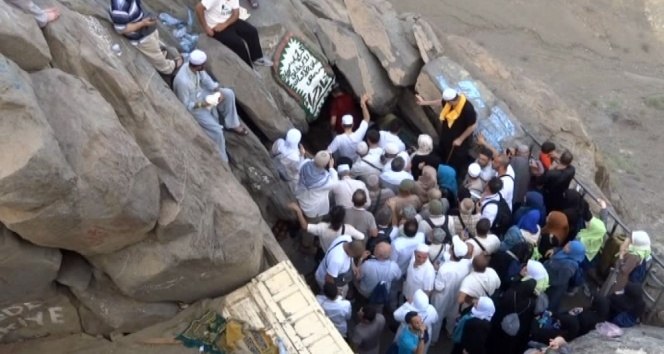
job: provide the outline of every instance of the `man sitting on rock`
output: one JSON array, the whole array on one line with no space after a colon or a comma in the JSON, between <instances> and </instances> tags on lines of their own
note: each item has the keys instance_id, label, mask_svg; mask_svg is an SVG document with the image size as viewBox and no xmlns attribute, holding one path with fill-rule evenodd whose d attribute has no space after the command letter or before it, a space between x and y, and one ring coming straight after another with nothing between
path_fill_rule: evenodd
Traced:
<instances>
[{"instance_id":1,"label":"man sitting on rock","mask_svg":"<svg viewBox=\"0 0 664 354\"><path fill-rule=\"evenodd\" d=\"M109 12L116 32L122 35L143 54L157 71L165 75L174 75L184 62L181 56L173 60L167 60L165 55L160 46L159 34L156 25L156 19L148 16L142 9L139 0L111 0Z\"/></svg>"},{"instance_id":2,"label":"man sitting on rock","mask_svg":"<svg viewBox=\"0 0 664 354\"><path fill-rule=\"evenodd\" d=\"M31 0L7 0L7 2L11 4L25 12L33 16L37 22L40 28L44 28L47 24L56 20L60 17L60 11L55 7L43 9L38 6Z\"/></svg>"},{"instance_id":3,"label":"man sitting on rock","mask_svg":"<svg viewBox=\"0 0 664 354\"><path fill-rule=\"evenodd\" d=\"M225 45L239 56L248 65L253 68L252 61L255 65L272 67L273 63L269 59L263 56L257 29L250 24L239 18L240 9L239 0L204 0L196 6L197 18L208 36L212 37ZM249 50L247 53L247 46Z\"/></svg>"},{"instance_id":4,"label":"man sitting on rock","mask_svg":"<svg viewBox=\"0 0 664 354\"><path fill-rule=\"evenodd\" d=\"M224 127L220 123L219 114L224 118L228 131L241 135L248 135L248 130L241 125L236 107L234 94L231 89L223 88L208 75L205 71L206 54L200 50L195 50L190 54L188 66L178 72L174 80L173 88L176 95L194 117L210 138L214 140L224 162L228 162L228 156L226 150L223 132Z\"/></svg>"}]
</instances>

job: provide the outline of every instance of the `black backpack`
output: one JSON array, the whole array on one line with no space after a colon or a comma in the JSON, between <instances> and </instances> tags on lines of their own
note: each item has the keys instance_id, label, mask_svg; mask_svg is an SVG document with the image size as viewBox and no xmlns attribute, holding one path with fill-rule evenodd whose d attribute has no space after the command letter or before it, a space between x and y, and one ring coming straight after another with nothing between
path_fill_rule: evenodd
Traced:
<instances>
[{"instance_id":1,"label":"black backpack","mask_svg":"<svg viewBox=\"0 0 664 354\"><path fill-rule=\"evenodd\" d=\"M448 224L449 216L445 214L445 220L442 226L435 226L429 217L423 220L426 221L429 225L432 231L432 232L436 229L441 229L445 232L445 236L443 242L443 244L451 244L452 242L452 236L449 230Z\"/></svg>"},{"instance_id":2,"label":"black backpack","mask_svg":"<svg viewBox=\"0 0 664 354\"><path fill-rule=\"evenodd\" d=\"M491 200L485 203L481 210L482 214L487 205L496 204L498 208L496 216L491 226L490 231L502 239L502 237L512 225L512 213L509 206L505 200L499 192L498 195L500 200Z\"/></svg>"},{"instance_id":3,"label":"black backpack","mask_svg":"<svg viewBox=\"0 0 664 354\"><path fill-rule=\"evenodd\" d=\"M369 237L367 242L366 249L374 256L374 250L377 244L384 242L391 244L391 240L390 235L392 232L393 228L392 226L384 228L378 230L378 235L375 237Z\"/></svg>"}]
</instances>

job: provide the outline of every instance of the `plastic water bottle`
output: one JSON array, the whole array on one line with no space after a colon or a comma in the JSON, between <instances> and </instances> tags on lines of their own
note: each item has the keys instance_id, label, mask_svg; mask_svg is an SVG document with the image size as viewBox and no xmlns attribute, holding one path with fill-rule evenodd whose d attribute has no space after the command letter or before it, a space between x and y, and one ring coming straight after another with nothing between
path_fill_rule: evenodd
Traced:
<instances>
[{"instance_id":1,"label":"plastic water bottle","mask_svg":"<svg viewBox=\"0 0 664 354\"><path fill-rule=\"evenodd\" d=\"M120 45L116 43L111 46L111 48L112 52L118 56L121 56L122 54L122 49Z\"/></svg>"}]
</instances>

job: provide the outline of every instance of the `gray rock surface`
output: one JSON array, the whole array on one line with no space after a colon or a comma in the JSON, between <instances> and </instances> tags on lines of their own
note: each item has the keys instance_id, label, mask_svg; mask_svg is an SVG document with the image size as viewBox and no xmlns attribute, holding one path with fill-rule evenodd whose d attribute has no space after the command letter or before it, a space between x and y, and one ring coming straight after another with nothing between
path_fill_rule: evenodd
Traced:
<instances>
[{"instance_id":1,"label":"gray rock surface","mask_svg":"<svg viewBox=\"0 0 664 354\"><path fill-rule=\"evenodd\" d=\"M20 301L0 306L0 343L8 343L53 335L65 335L81 332L80 320L76 309L68 297L61 293L34 301ZM0 344L0 353L6 353L12 351L5 351ZM49 349L36 353L51 353Z\"/></svg>"},{"instance_id":2,"label":"gray rock surface","mask_svg":"<svg viewBox=\"0 0 664 354\"><path fill-rule=\"evenodd\" d=\"M414 85L423 63L417 49L410 44L403 31L396 12L387 0L344 0L353 29L363 39L370 51L374 54L386 71L393 84L404 87Z\"/></svg>"},{"instance_id":3,"label":"gray rock surface","mask_svg":"<svg viewBox=\"0 0 664 354\"><path fill-rule=\"evenodd\" d=\"M159 322L169 319L177 314L180 308L176 303L160 302L145 303L130 298L118 292L114 285L105 275L98 273L86 290L79 290L72 287L72 291L80 303L80 307L84 307L89 311L81 311L82 322L85 333L96 335L107 335L114 331L121 333L131 333ZM97 321L101 322L102 326Z\"/></svg>"},{"instance_id":4,"label":"gray rock surface","mask_svg":"<svg viewBox=\"0 0 664 354\"><path fill-rule=\"evenodd\" d=\"M354 92L360 95L366 93L370 96L369 103L370 108L378 114L385 114L390 112L396 105L400 90L393 86L386 72L364 43L361 37L348 29L340 26L330 20L318 19L319 28L317 35L325 54L332 64L336 66L348 81Z\"/></svg>"},{"instance_id":5,"label":"gray rock surface","mask_svg":"<svg viewBox=\"0 0 664 354\"><path fill-rule=\"evenodd\" d=\"M61 265L56 279L58 283L69 287L73 290L83 291L87 289L92 279L92 269L88 261L78 254L68 251L63 251Z\"/></svg>"},{"instance_id":6,"label":"gray rock surface","mask_svg":"<svg viewBox=\"0 0 664 354\"><path fill-rule=\"evenodd\" d=\"M154 345L135 343L114 342L101 338L94 337L86 334L78 334L60 338L49 338L42 340L36 340L5 345L0 345L0 353L4 350L13 354L31 354L38 353L61 354L133 354L139 353L144 354L194 354L198 353L198 348L185 348L179 345Z\"/></svg>"},{"instance_id":7,"label":"gray rock surface","mask_svg":"<svg viewBox=\"0 0 664 354\"><path fill-rule=\"evenodd\" d=\"M607 338L601 335L597 331L593 331L586 335L576 339L571 342L572 353L579 354L592 354L600 352L608 354L660 354L664 353L664 335L661 328L642 325L637 327L623 329L624 333L621 337L615 338Z\"/></svg>"},{"instance_id":8,"label":"gray rock surface","mask_svg":"<svg viewBox=\"0 0 664 354\"><path fill-rule=\"evenodd\" d=\"M322 18L341 23L350 27L351 25L346 6L343 0L303 0L302 2L317 18Z\"/></svg>"},{"instance_id":9,"label":"gray rock surface","mask_svg":"<svg viewBox=\"0 0 664 354\"><path fill-rule=\"evenodd\" d=\"M401 94L398 103L398 109L399 109L401 118L407 121L424 134L430 135L436 143L438 137L438 133L422 106L416 105L416 98L414 93L410 90L404 89Z\"/></svg>"},{"instance_id":10,"label":"gray rock surface","mask_svg":"<svg viewBox=\"0 0 664 354\"><path fill-rule=\"evenodd\" d=\"M23 240L17 235L0 224L0 279L2 279L2 291L0 291L0 304L6 304L19 301L25 301L37 299L54 294L54 281L57 276L62 257L59 249L40 247Z\"/></svg>"},{"instance_id":11,"label":"gray rock surface","mask_svg":"<svg viewBox=\"0 0 664 354\"><path fill-rule=\"evenodd\" d=\"M48 66L51 59L49 48L39 27L33 17L12 6L8 3L3 1L0 5L0 53L16 63L24 70L31 71L42 69Z\"/></svg>"},{"instance_id":12,"label":"gray rock surface","mask_svg":"<svg viewBox=\"0 0 664 354\"><path fill-rule=\"evenodd\" d=\"M104 253L111 252L144 239L149 231L154 228L159 212L159 185L156 169L144 155L139 147L120 123L113 109L93 86L83 80L56 69L39 71L31 75L37 100L45 114L67 161L77 176L75 188L68 196L42 209L31 218L24 217L24 221L12 224L12 228L28 239L37 244L73 250L85 254Z\"/></svg>"}]
</instances>

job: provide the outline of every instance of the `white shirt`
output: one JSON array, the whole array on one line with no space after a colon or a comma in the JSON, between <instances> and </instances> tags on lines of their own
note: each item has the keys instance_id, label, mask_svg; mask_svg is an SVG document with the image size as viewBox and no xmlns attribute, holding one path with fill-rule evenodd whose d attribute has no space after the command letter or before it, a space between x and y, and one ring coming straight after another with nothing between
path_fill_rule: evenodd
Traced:
<instances>
[{"instance_id":1,"label":"white shirt","mask_svg":"<svg viewBox=\"0 0 664 354\"><path fill-rule=\"evenodd\" d=\"M482 181L487 182L496 175L496 171L493 168L490 162L483 168L482 168L479 176ZM479 163L476 159L476 163L478 163L479 165Z\"/></svg>"},{"instance_id":2,"label":"white shirt","mask_svg":"<svg viewBox=\"0 0 664 354\"><path fill-rule=\"evenodd\" d=\"M415 256L413 255L409 263L403 288L404 296L408 299L412 298L416 291L420 289L426 292L433 290L435 277L436 273L434 267L428 259L421 265L415 268Z\"/></svg>"},{"instance_id":3,"label":"white shirt","mask_svg":"<svg viewBox=\"0 0 664 354\"><path fill-rule=\"evenodd\" d=\"M329 200L329 192L335 187L338 182L338 174L332 167L329 171L330 177L326 184L319 188L313 189L309 189L298 186L295 192L296 198L298 199L300 207L304 215L310 218L321 216L328 214L330 209Z\"/></svg>"},{"instance_id":4,"label":"white shirt","mask_svg":"<svg viewBox=\"0 0 664 354\"><path fill-rule=\"evenodd\" d=\"M364 190L367 198L367 200L364 206L366 209L371 205L371 201L368 190L364 182L357 180L353 179L349 176L345 176L336 184L332 191L334 194L336 204L345 208L350 208L354 206L352 200L352 196L355 191L359 189Z\"/></svg>"},{"instance_id":5,"label":"white shirt","mask_svg":"<svg viewBox=\"0 0 664 354\"><path fill-rule=\"evenodd\" d=\"M380 137L379 144L383 151L388 143L392 143L396 144L399 150L399 152L405 151L406 149L405 145L401 139L396 135L392 134L391 132L385 131L380 131Z\"/></svg>"},{"instance_id":6,"label":"white shirt","mask_svg":"<svg viewBox=\"0 0 664 354\"><path fill-rule=\"evenodd\" d=\"M355 178L359 178L364 179L371 175L379 175L382 173L383 165L380 159L380 155L377 155L369 153L363 157L359 157L353 164L351 171L351 176Z\"/></svg>"},{"instance_id":7,"label":"white shirt","mask_svg":"<svg viewBox=\"0 0 664 354\"><path fill-rule=\"evenodd\" d=\"M205 19L208 27L213 28L218 24L226 22L230 18L232 14L233 10L239 10L239 0L202 0L201 3L205 9L204 14Z\"/></svg>"},{"instance_id":8,"label":"white shirt","mask_svg":"<svg viewBox=\"0 0 664 354\"><path fill-rule=\"evenodd\" d=\"M413 180L413 176L409 173L405 171L396 172L389 170L390 171L385 171L380 174L380 179L385 182L392 185L396 185L398 187L403 180Z\"/></svg>"},{"instance_id":9,"label":"white shirt","mask_svg":"<svg viewBox=\"0 0 664 354\"><path fill-rule=\"evenodd\" d=\"M348 224L344 224L343 227L336 231L331 229L328 222L323 222L316 224L308 224L307 231L308 232L317 236L319 236L321 248L326 253L331 244L337 237L342 235L342 230L344 235L350 236L354 239L359 240L364 240L365 235L357 230L352 226Z\"/></svg>"},{"instance_id":10,"label":"white shirt","mask_svg":"<svg viewBox=\"0 0 664 354\"><path fill-rule=\"evenodd\" d=\"M488 219L492 225L496 217L498 210L498 204L494 203L487 205L486 204L490 201L494 200L498 202L500 198L498 194L494 194L486 197L481 204L481 210L482 210L481 214L482 218Z\"/></svg>"},{"instance_id":11,"label":"white shirt","mask_svg":"<svg viewBox=\"0 0 664 354\"><path fill-rule=\"evenodd\" d=\"M463 280L459 291L468 295L474 298L478 298L482 296L487 296L489 297L500 287L501 283L500 279L496 272L488 266L483 273L472 272Z\"/></svg>"},{"instance_id":12,"label":"white shirt","mask_svg":"<svg viewBox=\"0 0 664 354\"><path fill-rule=\"evenodd\" d=\"M506 174L500 178L503 183L503 187L500 192L503 197L512 211L513 196L514 188L514 183L515 173L511 165L507 168Z\"/></svg>"},{"instance_id":13,"label":"white shirt","mask_svg":"<svg viewBox=\"0 0 664 354\"><path fill-rule=\"evenodd\" d=\"M347 255L344 249L344 245L340 244L335 247L338 243L347 242L352 242L351 236L343 235L335 239L331 244L324 258L319 265L316 272L315 277L320 287L322 288L325 281L325 276L329 275L334 278L336 278L350 269L352 260L350 256Z\"/></svg>"},{"instance_id":14,"label":"white shirt","mask_svg":"<svg viewBox=\"0 0 664 354\"><path fill-rule=\"evenodd\" d=\"M408 166L410 159L410 157L406 151L403 151L399 153L398 152L397 157L401 157L404 161L404 169ZM383 171L385 172L392 171L391 162L392 164L393 158L390 159L386 160L386 161L383 167Z\"/></svg>"},{"instance_id":15,"label":"white shirt","mask_svg":"<svg viewBox=\"0 0 664 354\"><path fill-rule=\"evenodd\" d=\"M327 149L331 154L338 150L340 155L348 157L354 160L358 156L356 151L358 143L362 141L366 132L368 127L368 123L366 121L362 120L357 130L349 134L344 133L336 136L330 144Z\"/></svg>"},{"instance_id":16,"label":"white shirt","mask_svg":"<svg viewBox=\"0 0 664 354\"><path fill-rule=\"evenodd\" d=\"M326 315L345 339L347 336L347 321L352 317L352 310L350 301L342 299L340 296L335 300L329 300L325 295L319 295L315 297Z\"/></svg>"},{"instance_id":17,"label":"white shirt","mask_svg":"<svg viewBox=\"0 0 664 354\"><path fill-rule=\"evenodd\" d=\"M390 260L385 260L369 259L360 266L359 287L359 291L366 297L370 296L374 289L379 283L384 281L388 292L390 291L392 281L398 280L402 277L402 273L398 265L394 262Z\"/></svg>"},{"instance_id":18,"label":"white shirt","mask_svg":"<svg viewBox=\"0 0 664 354\"><path fill-rule=\"evenodd\" d=\"M458 292L462 282L470 273L471 269L472 259L464 259L446 262L440 266L434 281L434 289L438 292L445 292L450 291L456 301Z\"/></svg>"},{"instance_id":19,"label":"white shirt","mask_svg":"<svg viewBox=\"0 0 664 354\"><path fill-rule=\"evenodd\" d=\"M478 255L482 252L482 248L475 241L480 242L482 246L486 249L487 253L490 255L498 251L500 247L501 241L497 236L492 234L488 234L486 238L476 237L473 239L467 239L466 243L473 246L473 251L472 258Z\"/></svg>"},{"instance_id":20,"label":"white shirt","mask_svg":"<svg viewBox=\"0 0 664 354\"><path fill-rule=\"evenodd\" d=\"M392 244L393 247L391 255L391 260L397 263L401 269L402 273L406 274L408 266L410 261L413 256L413 253L419 244L425 244L425 236L422 232L417 232L415 236L411 238L412 237L401 236L403 237L396 237Z\"/></svg>"},{"instance_id":21,"label":"white shirt","mask_svg":"<svg viewBox=\"0 0 664 354\"><path fill-rule=\"evenodd\" d=\"M371 155L378 156L379 158L384 154L384 150L382 147L378 146L377 146L369 149L368 154Z\"/></svg>"}]
</instances>

